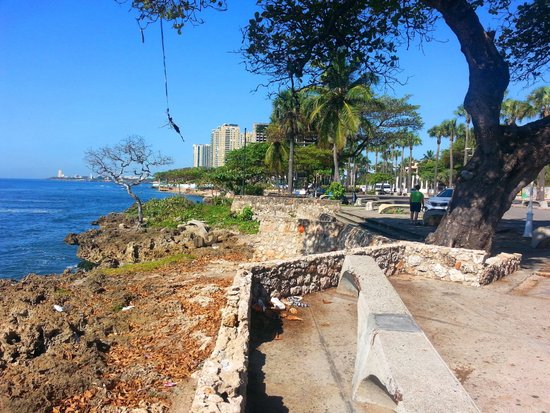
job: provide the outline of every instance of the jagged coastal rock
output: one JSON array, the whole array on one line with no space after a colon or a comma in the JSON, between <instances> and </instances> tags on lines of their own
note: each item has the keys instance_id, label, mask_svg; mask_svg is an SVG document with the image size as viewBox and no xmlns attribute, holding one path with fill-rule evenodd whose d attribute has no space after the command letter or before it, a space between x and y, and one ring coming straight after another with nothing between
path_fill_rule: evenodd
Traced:
<instances>
[{"instance_id":1,"label":"jagged coastal rock","mask_svg":"<svg viewBox=\"0 0 550 413\"><path fill-rule=\"evenodd\" d=\"M77 256L81 259L98 265L102 267L116 267L125 264L154 260L170 255L188 253L193 250L229 240L235 237L236 233L227 230L211 229L205 224L200 221L193 220L181 224L176 228L154 228L140 227L135 220L131 219L120 213L112 213L99 219L92 224L99 225L99 229L94 229L78 234L71 233L66 236L65 242L70 245L79 245Z\"/></svg>"}]
</instances>

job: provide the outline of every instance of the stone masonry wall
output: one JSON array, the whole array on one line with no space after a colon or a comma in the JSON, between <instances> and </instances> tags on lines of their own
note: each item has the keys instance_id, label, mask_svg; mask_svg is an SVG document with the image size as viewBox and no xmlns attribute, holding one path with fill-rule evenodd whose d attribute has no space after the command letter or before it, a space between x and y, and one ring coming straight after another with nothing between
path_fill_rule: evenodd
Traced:
<instances>
[{"instance_id":1,"label":"stone masonry wall","mask_svg":"<svg viewBox=\"0 0 550 413\"><path fill-rule=\"evenodd\" d=\"M251 273L240 269L235 276L234 281L227 293L227 303L222 313L222 320L214 350L209 358L205 362L199 375L197 387L191 410L194 413L239 413L244 411L246 395L248 358L250 307Z\"/></svg>"},{"instance_id":2,"label":"stone masonry wall","mask_svg":"<svg viewBox=\"0 0 550 413\"><path fill-rule=\"evenodd\" d=\"M312 198L268 197L240 196L235 199L232 205L233 212L239 212L246 206L251 207L255 216L260 222L260 228L257 236L256 255L258 260L267 260L280 259L374 245L390 242L388 238L373 234L359 227L346 225L337 221L332 214L340 210L340 205L337 201L320 200Z\"/></svg>"},{"instance_id":3,"label":"stone masonry wall","mask_svg":"<svg viewBox=\"0 0 550 413\"><path fill-rule=\"evenodd\" d=\"M341 206L340 202L331 200L312 198L303 198L280 196L236 196L232 204L232 211L239 212L245 207L251 207L258 220L275 220L291 218L303 218L316 220L322 214L331 214L340 210Z\"/></svg>"},{"instance_id":4,"label":"stone masonry wall","mask_svg":"<svg viewBox=\"0 0 550 413\"><path fill-rule=\"evenodd\" d=\"M484 252L471 250L455 249L410 242L394 243L342 251L331 252L290 259L243 265L236 275L234 282L227 294L228 302L222 313L222 321L214 351L201 370L191 413L241 413L245 411L247 378L250 309L251 303L261 298L267 303L270 297L277 296L302 295L336 286L346 255L371 255L388 277L404 271L409 274L479 286L515 271L519 266L520 254L500 254L489 259Z\"/></svg>"},{"instance_id":5,"label":"stone masonry wall","mask_svg":"<svg viewBox=\"0 0 550 413\"><path fill-rule=\"evenodd\" d=\"M243 265L235 277L234 282L227 294L228 302L222 313L222 323L213 353L205 363L199 375L198 385L191 411L195 413L217 412L222 413L244 413L247 380L250 304L260 298L266 302L273 296L303 295L328 288L337 286L340 273L346 255L371 255L387 276L403 272L415 275L478 286L511 273L519 267L520 254L502 254L488 259L484 252L432 246L410 242L400 242L389 244L306 256L290 259Z\"/></svg>"}]
</instances>

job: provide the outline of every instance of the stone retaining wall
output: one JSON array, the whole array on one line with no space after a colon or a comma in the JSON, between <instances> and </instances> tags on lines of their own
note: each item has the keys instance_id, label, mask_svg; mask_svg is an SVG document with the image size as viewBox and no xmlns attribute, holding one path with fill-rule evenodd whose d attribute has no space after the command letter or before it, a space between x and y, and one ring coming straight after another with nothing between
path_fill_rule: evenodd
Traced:
<instances>
[{"instance_id":1,"label":"stone retaining wall","mask_svg":"<svg viewBox=\"0 0 550 413\"><path fill-rule=\"evenodd\" d=\"M257 235L256 258L261 261L266 260L280 259L374 245L391 242L388 238L371 233L357 226L350 226L337 221L333 215L342 206L336 201L322 200L311 198L270 197L240 196L235 199L232 205L232 211L239 212L245 207L251 207L254 213L255 219L260 220L260 227Z\"/></svg>"},{"instance_id":2,"label":"stone retaining wall","mask_svg":"<svg viewBox=\"0 0 550 413\"><path fill-rule=\"evenodd\" d=\"M251 273L241 269L236 274L232 285L227 292L227 304L223 310L221 326L219 330L215 347L210 357L205 362L200 372L196 391L191 411L195 413L239 413L244 411L246 395L247 379L250 309Z\"/></svg>"},{"instance_id":3,"label":"stone retaining wall","mask_svg":"<svg viewBox=\"0 0 550 413\"><path fill-rule=\"evenodd\" d=\"M434 246L411 242L401 242L389 244L306 256L290 259L243 265L236 275L234 282L228 293L228 302L222 313L222 322L214 351L201 370L191 412L198 413L216 412L225 413L244 413L247 380L250 304L262 297L267 303L269 298L275 296L302 295L336 286L346 255L367 255L373 257L387 277L401 272L435 279L458 282L476 286L483 285L519 269L520 254L503 254L490 258L483 252Z\"/></svg>"},{"instance_id":4,"label":"stone retaining wall","mask_svg":"<svg viewBox=\"0 0 550 413\"><path fill-rule=\"evenodd\" d=\"M316 220L322 214L331 214L341 210L341 205L339 201L313 198L302 198L286 196L236 196L232 204L232 211L239 212L245 207L251 207L257 219L261 221L268 220L275 220L293 218L302 218Z\"/></svg>"}]
</instances>

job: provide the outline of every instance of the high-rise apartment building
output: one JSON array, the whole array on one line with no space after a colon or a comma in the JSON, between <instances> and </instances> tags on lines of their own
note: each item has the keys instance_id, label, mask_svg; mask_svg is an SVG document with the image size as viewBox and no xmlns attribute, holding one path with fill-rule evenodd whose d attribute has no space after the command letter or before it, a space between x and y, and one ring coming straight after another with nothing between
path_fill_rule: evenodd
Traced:
<instances>
[{"instance_id":1,"label":"high-rise apartment building","mask_svg":"<svg viewBox=\"0 0 550 413\"><path fill-rule=\"evenodd\" d=\"M266 142L267 140L267 135L266 131L269 124L267 123L254 123L252 129L252 130L249 136L247 136L247 143L250 142L250 143L255 142Z\"/></svg>"},{"instance_id":2,"label":"high-rise apartment building","mask_svg":"<svg viewBox=\"0 0 550 413\"><path fill-rule=\"evenodd\" d=\"M212 167L216 167L223 166L225 163L226 154L231 150L238 149L242 146L239 126L235 124L223 124L212 131L211 136Z\"/></svg>"},{"instance_id":3,"label":"high-rise apartment building","mask_svg":"<svg viewBox=\"0 0 550 413\"><path fill-rule=\"evenodd\" d=\"M193 144L193 167L204 167L208 168L212 166L212 152L211 148L212 148L211 144Z\"/></svg>"}]
</instances>

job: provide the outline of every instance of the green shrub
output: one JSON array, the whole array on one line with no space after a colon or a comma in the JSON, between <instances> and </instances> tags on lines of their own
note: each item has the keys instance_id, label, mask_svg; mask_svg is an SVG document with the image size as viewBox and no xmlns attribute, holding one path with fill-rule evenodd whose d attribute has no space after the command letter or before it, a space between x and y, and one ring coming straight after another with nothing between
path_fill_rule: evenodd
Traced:
<instances>
[{"instance_id":1,"label":"green shrub","mask_svg":"<svg viewBox=\"0 0 550 413\"><path fill-rule=\"evenodd\" d=\"M252 211L235 215L231 213L231 206L232 200L225 198L213 198L212 203L210 205L194 203L182 197L169 197L161 200L157 199L146 202L143 206L143 214L148 226L156 228L174 228L193 219L203 221L212 227L216 228L235 229L241 232L248 233L256 233L259 227L259 223L252 220ZM126 211L129 215L133 216L137 215L137 209L133 207Z\"/></svg>"},{"instance_id":2,"label":"green shrub","mask_svg":"<svg viewBox=\"0 0 550 413\"><path fill-rule=\"evenodd\" d=\"M328 194L330 199L333 200L338 200L342 199L345 193L345 189L343 185L341 183L337 182L332 182L327 189L326 193Z\"/></svg>"}]
</instances>

